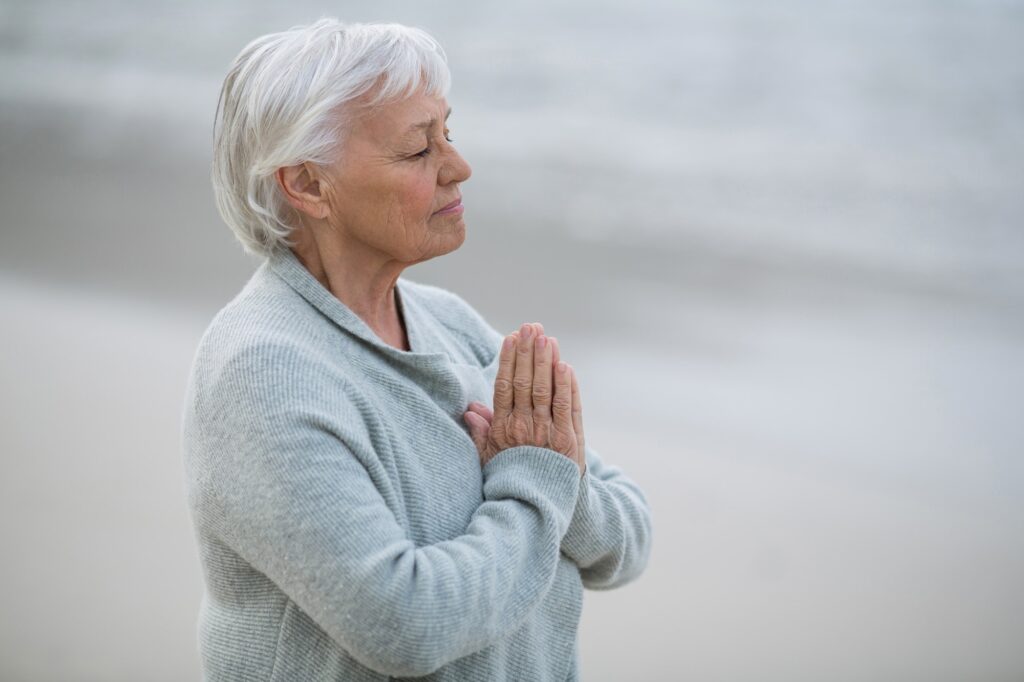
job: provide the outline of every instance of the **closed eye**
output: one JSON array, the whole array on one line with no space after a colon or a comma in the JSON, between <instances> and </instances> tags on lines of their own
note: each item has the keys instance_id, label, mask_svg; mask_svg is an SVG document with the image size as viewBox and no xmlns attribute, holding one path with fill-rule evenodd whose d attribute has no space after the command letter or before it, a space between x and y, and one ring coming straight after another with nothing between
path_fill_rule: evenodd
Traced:
<instances>
[{"instance_id":1,"label":"closed eye","mask_svg":"<svg viewBox=\"0 0 1024 682\"><path fill-rule=\"evenodd\" d=\"M429 155L431 151L431 147L428 145L427 147L413 155L409 158L423 158ZM451 137L449 132L447 130L445 133L445 140L449 143L453 143L454 141Z\"/></svg>"}]
</instances>

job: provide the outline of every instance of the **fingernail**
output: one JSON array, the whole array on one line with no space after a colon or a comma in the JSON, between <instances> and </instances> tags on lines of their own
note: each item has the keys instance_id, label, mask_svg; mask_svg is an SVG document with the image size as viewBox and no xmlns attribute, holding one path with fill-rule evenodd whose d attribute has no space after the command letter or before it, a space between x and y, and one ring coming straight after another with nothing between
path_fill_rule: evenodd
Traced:
<instances>
[{"instance_id":1,"label":"fingernail","mask_svg":"<svg viewBox=\"0 0 1024 682\"><path fill-rule=\"evenodd\" d=\"M567 369L567 364L563 361L559 361L557 367L559 373L565 373Z\"/></svg>"},{"instance_id":2,"label":"fingernail","mask_svg":"<svg viewBox=\"0 0 1024 682\"><path fill-rule=\"evenodd\" d=\"M545 348L546 344L546 337L542 335L537 338L536 345L537 349L541 350Z\"/></svg>"},{"instance_id":3,"label":"fingernail","mask_svg":"<svg viewBox=\"0 0 1024 682\"><path fill-rule=\"evenodd\" d=\"M514 337L510 335L506 336L503 342L503 350L507 350L511 349L514 342Z\"/></svg>"},{"instance_id":4,"label":"fingernail","mask_svg":"<svg viewBox=\"0 0 1024 682\"><path fill-rule=\"evenodd\" d=\"M532 336L532 329L524 324L523 330L521 330L521 334L522 338L526 341L530 340Z\"/></svg>"}]
</instances>

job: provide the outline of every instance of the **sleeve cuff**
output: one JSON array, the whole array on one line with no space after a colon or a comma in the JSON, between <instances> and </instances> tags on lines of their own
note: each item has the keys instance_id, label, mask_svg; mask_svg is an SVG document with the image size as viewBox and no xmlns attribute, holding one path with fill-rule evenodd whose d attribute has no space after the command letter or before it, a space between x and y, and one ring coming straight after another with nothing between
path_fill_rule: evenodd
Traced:
<instances>
[{"instance_id":1,"label":"sleeve cuff","mask_svg":"<svg viewBox=\"0 0 1024 682\"><path fill-rule=\"evenodd\" d=\"M567 457L553 450L535 446L516 446L499 452L483 466L484 495L487 500L512 498L533 502L539 497L549 503L556 513L560 538L566 532L577 504L577 496L582 484L578 465Z\"/></svg>"}]
</instances>

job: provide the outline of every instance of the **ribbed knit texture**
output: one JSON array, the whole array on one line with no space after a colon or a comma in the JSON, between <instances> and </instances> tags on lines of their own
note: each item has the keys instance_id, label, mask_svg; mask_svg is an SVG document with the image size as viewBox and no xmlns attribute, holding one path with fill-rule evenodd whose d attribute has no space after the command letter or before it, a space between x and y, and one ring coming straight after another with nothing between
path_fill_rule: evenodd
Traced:
<instances>
[{"instance_id":1,"label":"ribbed knit texture","mask_svg":"<svg viewBox=\"0 0 1024 682\"><path fill-rule=\"evenodd\" d=\"M471 400L490 405L501 336L458 296L442 289L399 278L398 296L412 351L404 352L386 344L286 251L262 264L239 295L216 316L200 342L190 378L183 423L186 484L206 585L198 622L200 651L206 680L371 681L424 676L429 680L572 680L578 678L577 632L584 588L609 589L633 580L646 565L651 539L650 511L638 487L588 448L588 472L581 478L576 463L552 450L524 445L502 451L483 467L461 417Z\"/></svg>"}]
</instances>

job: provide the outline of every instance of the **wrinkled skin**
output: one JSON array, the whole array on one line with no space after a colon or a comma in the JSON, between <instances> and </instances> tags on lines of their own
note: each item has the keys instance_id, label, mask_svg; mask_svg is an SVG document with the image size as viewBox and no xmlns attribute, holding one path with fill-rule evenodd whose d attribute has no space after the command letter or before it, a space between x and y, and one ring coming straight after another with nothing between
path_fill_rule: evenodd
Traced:
<instances>
[{"instance_id":1,"label":"wrinkled skin","mask_svg":"<svg viewBox=\"0 0 1024 682\"><path fill-rule=\"evenodd\" d=\"M476 446L483 466L501 450L519 445L532 445L552 449L568 457L577 463L582 475L586 469L584 435L579 387L573 368L561 359L557 338L546 336L540 323L528 323L503 340L494 390L493 411L480 403L472 403L464 416L472 438Z\"/></svg>"}]
</instances>

